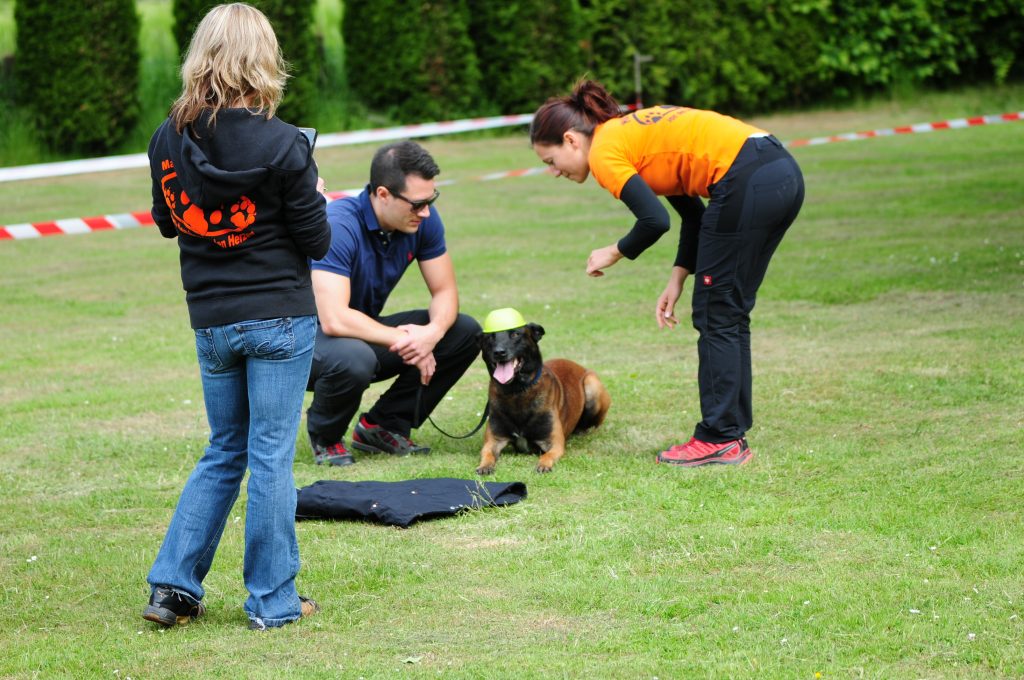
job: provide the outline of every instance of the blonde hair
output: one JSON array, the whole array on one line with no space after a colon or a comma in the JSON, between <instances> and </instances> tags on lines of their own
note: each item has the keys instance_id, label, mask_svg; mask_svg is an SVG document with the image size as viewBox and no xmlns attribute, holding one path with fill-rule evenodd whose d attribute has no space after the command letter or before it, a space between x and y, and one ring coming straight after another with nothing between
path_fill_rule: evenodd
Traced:
<instances>
[{"instance_id":1,"label":"blonde hair","mask_svg":"<svg viewBox=\"0 0 1024 680\"><path fill-rule=\"evenodd\" d=\"M215 124L217 112L224 108L243 106L265 114L268 119L273 116L282 97L287 79L287 67L271 24L263 13L246 3L233 3L216 6L207 13L195 30L181 68L182 92L169 113L178 132L195 122L204 110L209 110L211 126Z\"/></svg>"}]
</instances>

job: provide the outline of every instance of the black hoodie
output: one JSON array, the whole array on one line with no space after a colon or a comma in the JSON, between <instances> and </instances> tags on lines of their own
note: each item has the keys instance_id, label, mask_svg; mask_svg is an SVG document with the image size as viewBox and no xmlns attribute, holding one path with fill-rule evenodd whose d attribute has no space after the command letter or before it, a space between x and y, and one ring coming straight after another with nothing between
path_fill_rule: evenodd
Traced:
<instances>
[{"instance_id":1,"label":"black hoodie","mask_svg":"<svg viewBox=\"0 0 1024 680\"><path fill-rule=\"evenodd\" d=\"M177 132L169 118L156 130L148 148L153 184L153 217L163 237L178 237L182 281L193 329L216 326L247 320L316 314L307 258L319 259L327 253L332 238L325 211L326 201L316 190L318 172L307 139L295 126L243 109L220 110L212 128L205 113L184 135Z\"/></svg>"}]
</instances>

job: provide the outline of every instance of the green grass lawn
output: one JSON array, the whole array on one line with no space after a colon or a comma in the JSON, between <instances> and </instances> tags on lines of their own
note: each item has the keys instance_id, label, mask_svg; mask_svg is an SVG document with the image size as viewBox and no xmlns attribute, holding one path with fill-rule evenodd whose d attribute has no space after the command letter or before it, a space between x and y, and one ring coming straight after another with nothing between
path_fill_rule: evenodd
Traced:
<instances>
[{"instance_id":1,"label":"green grass lawn","mask_svg":"<svg viewBox=\"0 0 1024 680\"><path fill-rule=\"evenodd\" d=\"M570 357L599 372L614 400L605 428L572 441L552 475L536 475L532 455L505 455L494 479L525 481L530 496L520 504L396 529L356 522L300 522L301 590L325 608L310 620L262 635L246 631L242 579L244 488L207 581L208 616L185 628L161 631L139 618L148 594L145 578L186 477L206 442L205 415L174 245L151 228L0 243L0 410L0 677L251 677L936 678L1024 677L1024 547L1022 428L1024 424L1024 173L1024 122L1007 124L797 149L807 182L807 203L772 264L754 314L755 426L748 436L756 457L743 469L677 469L654 465L656 451L687 438L698 415L694 330L658 331L652 313L673 257L674 233L634 262L622 261L599 280L584 276L587 253L616 239L632 224L626 209L590 181L582 187L540 176L477 183L479 174L539 165L522 135L490 139L442 138L425 141L450 181L440 201L466 311L481 319L490 309L512 305L546 328L545 355ZM1024 108L1024 87L938 95L759 120L784 140ZM148 177L144 170L0 185L3 224L147 209ZM304 437L298 440L295 474L299 486L321 479L392 480L439 476L472 478L482 436L450 441L428 425L415 434L435 452L405 459L363 456L351 470L316 467ZM451 432L470 430L484 405L487 376L479 361L433 416ZM363 185L373 146L320 149L317 160L332 190ZM388 308L422 305L422 287L412 271Z\"/></svg>"}]
</instances>

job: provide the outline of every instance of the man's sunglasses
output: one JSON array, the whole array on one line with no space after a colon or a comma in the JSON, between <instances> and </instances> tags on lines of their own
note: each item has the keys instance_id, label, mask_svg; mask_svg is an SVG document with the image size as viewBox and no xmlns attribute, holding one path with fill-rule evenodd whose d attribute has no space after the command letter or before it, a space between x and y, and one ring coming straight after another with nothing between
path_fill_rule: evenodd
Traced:
<instances>
[{"instance_id":1,"label":"man's sunglasses","mask_svg":"<svg viewBox=\"0 0 1024 680\"><path fill-rule=\"evenodd\" d=\"M392 195L408 203L413 213L419 213L426 207L430 206L440 197L440 193L436 188L431 198L414 201L404 196L397 192L391 191Z\"/></svg>"}]
</instances>

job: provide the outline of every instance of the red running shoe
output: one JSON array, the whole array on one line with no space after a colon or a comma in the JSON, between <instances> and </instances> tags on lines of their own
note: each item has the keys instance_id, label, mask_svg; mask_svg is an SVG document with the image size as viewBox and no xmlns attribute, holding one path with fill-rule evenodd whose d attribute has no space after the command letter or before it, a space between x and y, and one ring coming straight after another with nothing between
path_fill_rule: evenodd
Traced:
<instances>
[{"instance_id":1,"label":"red running shoe","mask_svg":"<svg viewBox=\"0 0 1024 680\"><path fill-rule=\"evenodd\" d=\"M747 444L745 438L719 443L711 443L691 438L687 443L673 446L657 455L657 462L672 465L690 467L711 464L740 465L746 463L754 454Z\"/></svg>"},{"instance_id":2,"label":"red running shoe","mask_svg":"<svg viewBox=\"0 0 1024 680\"><path fill-rule=\"evenodd\" d=\"M320 444L313 440L311 435L310 440L314 461L317 465L326 464L336 466L346 466L354 464L355 460L351 453L347 450L343 442L327 445Z\"/></svg>"}]
</instances>

